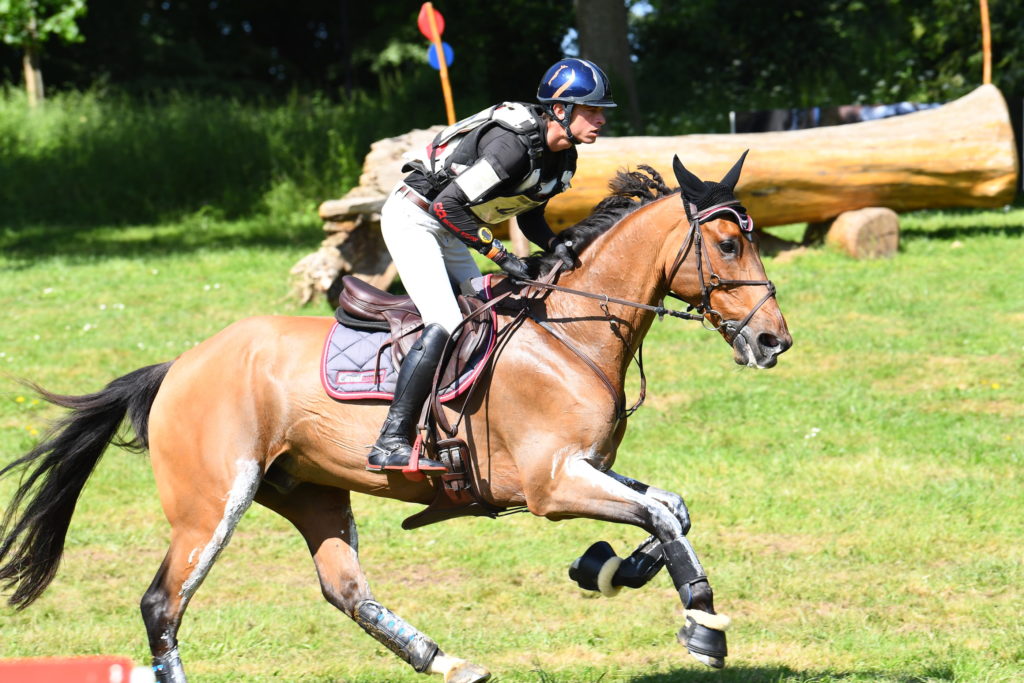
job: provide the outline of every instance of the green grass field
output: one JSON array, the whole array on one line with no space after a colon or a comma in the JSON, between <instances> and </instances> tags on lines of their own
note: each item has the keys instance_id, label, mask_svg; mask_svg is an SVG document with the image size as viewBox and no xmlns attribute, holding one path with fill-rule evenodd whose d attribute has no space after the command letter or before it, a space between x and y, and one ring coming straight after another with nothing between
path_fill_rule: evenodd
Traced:
<instances>
[{"instance_id":1,"label":"green grass field","mask_svg":"<svg viewBox=\"0 0 1024 683\"><path fill-rule=\"evenodd\" d=\"M766 261L796 343L772 371L739 369L721 339L695 325L668 320L654 325L645 352L650 381L648 405L633 418L615 469L686 496L695 523L690 536L710 575L719 610L733 616L728 670L714 674L691 660L673 638L681 622L678 600L664 571L645 588L608 600L585 594L567 579L566 568L592 541L605 539L624 555L646 535L637 529L579 520L555 524L523 514L500 520L458 520L407 533L398 527L413 505L356 497L363 563L378 598L453 653L489 667L498 681L1011 681L1024 679L1024 549L1024 432L1024 280L1024 209L1006 211L925 213L903 217L902 252L891 260L858 262L824 249ZM321 309L297 309L287 300L287 269L319 241L318 225L306 217L228 221L200 214L179 223L70 231L36 225L0 233L0 372L0 455L5 463L28 448L57 413L12 380L23 376L61 393L86 393L141 365L164 361L244 315L327 313ZM302 540L283 520L254 505L190 606L180 634L184 664L195 681L425 681L324 602ZM42 600L21 613L0 607L0 657L116 653L149 663L138 602L161 561L168 535L146 457L110 450L80 499L60 574ZM2 481L0 503L9 497L14 482Z\"/></svg>"}]
</instances>

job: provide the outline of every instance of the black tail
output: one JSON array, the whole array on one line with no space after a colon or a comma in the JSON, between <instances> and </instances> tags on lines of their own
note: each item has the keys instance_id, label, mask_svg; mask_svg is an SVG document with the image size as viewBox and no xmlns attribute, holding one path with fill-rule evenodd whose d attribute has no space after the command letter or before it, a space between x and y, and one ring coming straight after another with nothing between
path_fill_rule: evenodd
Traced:
<instances>
[{"instance_id":1,"label":"black tail","mask_svg":"<svg viewBox=\"0 0 1024 683\"><path fill-rule=\"evenodd\" d=\"M16 470L23 470L22 480L0 523L0 577L4 590L13 590L8 603L19 609L25 608L40 596L55 576L62 555L66 535L77 500L86 482L107 446L112 442L121 447L140 451L148 447L148 424L149 412L158 390L172 363L168 362L141 368L113 381L100 392L81 396L56 395L30 384L46 401L71 409L71 413L55 423L42 442L26 454L0 470L0 478ZM118 430L127 414L135 436L128 440L118 437Z\"/></svg>"}]
</instances>

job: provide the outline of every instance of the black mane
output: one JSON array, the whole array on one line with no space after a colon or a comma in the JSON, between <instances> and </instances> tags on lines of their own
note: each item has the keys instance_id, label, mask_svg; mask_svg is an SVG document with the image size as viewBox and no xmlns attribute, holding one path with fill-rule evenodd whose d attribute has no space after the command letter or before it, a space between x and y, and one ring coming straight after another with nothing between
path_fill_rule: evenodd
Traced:
<instances>
[{"instance_id":1,"label":"black mane","mask_svg":"<svg viewBox=\"0 0 1024 683\"><path fill-rule=\"evenodd\" d=\"M608 183L611 193L597 205L589 216L561 233L558 238L570 240L574 251L580 253L599 236L616 224L628 214L656 200L677 192L679 188L673 189L668 187L659 173L652 167L640 164L637 171L621 171ZM535 278L549 271L559 259L550 253L540 253L525 259L531 275Z\"/></svg>"}]
</instances>

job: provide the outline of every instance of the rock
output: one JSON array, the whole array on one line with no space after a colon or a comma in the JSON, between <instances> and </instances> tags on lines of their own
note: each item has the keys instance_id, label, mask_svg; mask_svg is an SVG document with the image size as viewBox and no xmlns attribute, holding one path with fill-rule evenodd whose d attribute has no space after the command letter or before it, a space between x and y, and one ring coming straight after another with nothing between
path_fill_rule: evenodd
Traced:
<instances>
[{"instance_id":1,"label":"rock","mask_svg":"<svg viewBox=\"0 0 1024 683\"><path fill-rule=\"evenodd\" d=\"M356 215L366 213L379 213L386 199L386 195L379 195L375 194L368 196L347 196L341 199L328 200L322 203L319 208L319 217L326 221L341 221Z\"/></svg>"}]
</instances>

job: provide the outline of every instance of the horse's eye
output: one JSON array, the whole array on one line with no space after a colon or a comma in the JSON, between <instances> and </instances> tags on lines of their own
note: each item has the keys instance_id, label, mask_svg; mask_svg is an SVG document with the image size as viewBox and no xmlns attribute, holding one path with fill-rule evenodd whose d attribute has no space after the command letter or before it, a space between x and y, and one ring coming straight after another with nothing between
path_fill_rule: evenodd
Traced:
<instances>
[{"instance_id":1,"label":"horse's eye","mask_svg":"<svg viewBox=\"0 0 1024 683\"><path fill-rule=\"evenodd\" d=\"M722 252L726 254L734 254L738 251L736 241L729 239L731 240L726 240L719 243L719 247Z\"/></svg>"}]
</instances>

